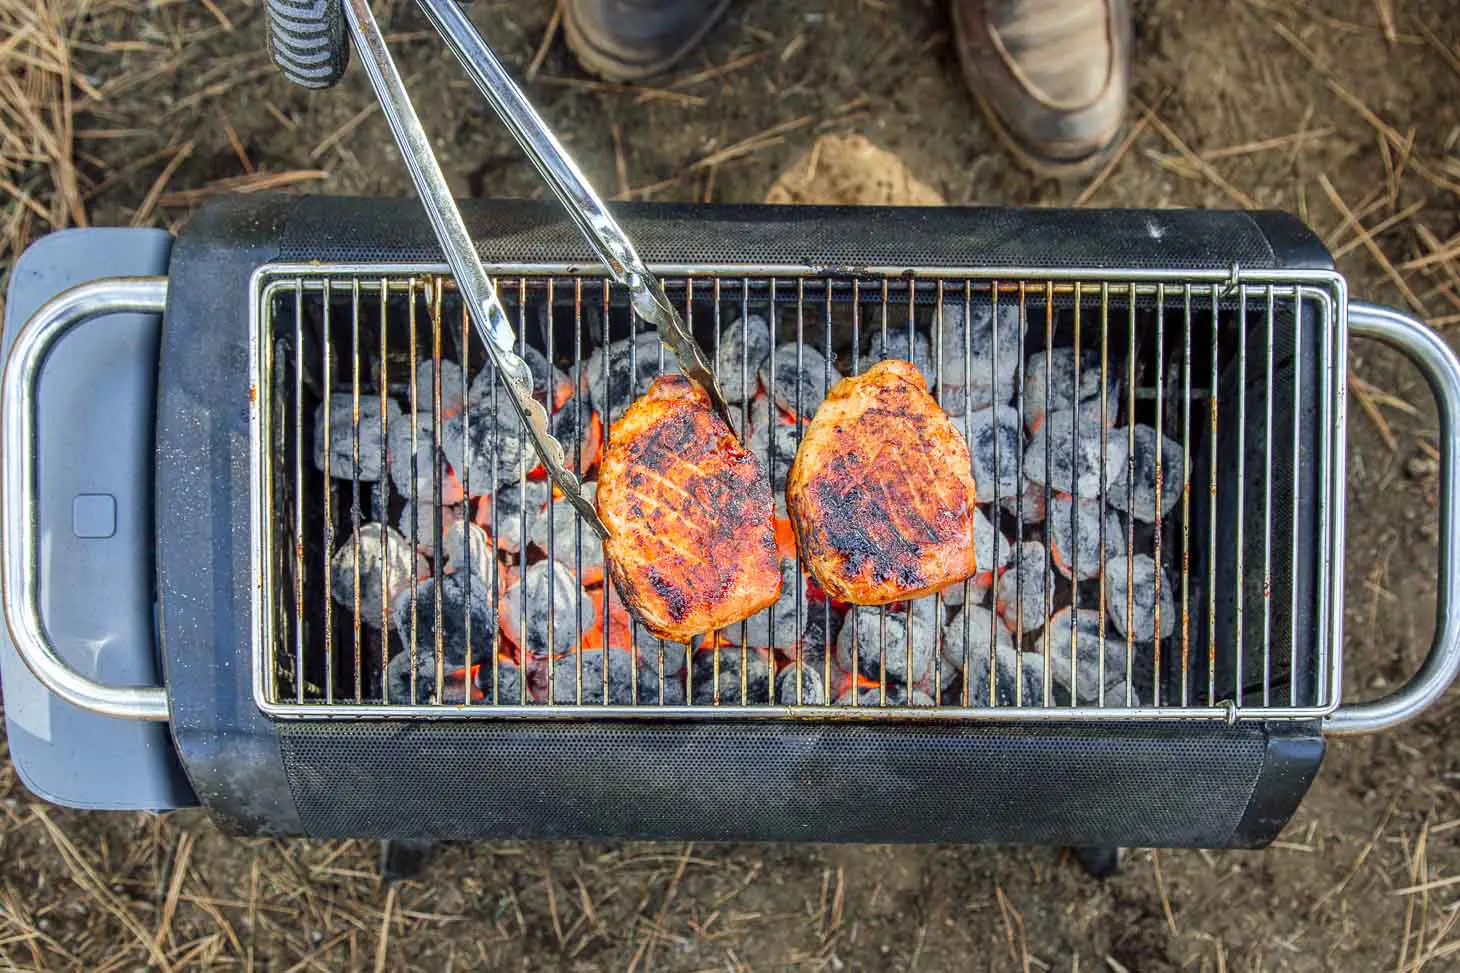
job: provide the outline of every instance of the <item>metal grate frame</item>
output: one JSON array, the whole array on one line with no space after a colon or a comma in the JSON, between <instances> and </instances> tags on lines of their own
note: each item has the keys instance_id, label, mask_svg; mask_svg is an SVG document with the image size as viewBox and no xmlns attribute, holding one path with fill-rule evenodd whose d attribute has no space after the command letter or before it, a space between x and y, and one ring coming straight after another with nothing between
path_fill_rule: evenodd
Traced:
<instances>
[{"instance_id":1,"label":"metal grate frame","mask_svg":"<svg viewBox=\"0 0 1460 973\"><path fill-rule=\"evenodd\" d=\"M659 685L637 704L583 703L581 653L544 661L549 687L559 666L576 664L578 693L573 704L534 703L522 678L516 699L503 698L495 631L474 644L467 613L467 667L493 660L484 700L447 703L441 645L441 476L433 480L436 655L428 702L388 699L383 669L402 640L371 629L361 611L389 612L390 605L364 606L350 611L330 599L329 561L344 541L360 559L359 527L368 520L362 485L313 468L313 407L331 391L350 393L356 405L408 377L406 398L442 427L441 381L423 402L414 381L418 361L458 361L471 379L484 362L441 265L300 264L266 266L253 275L250 339L254 570L253 667L256 702L270 716L311 718L715 717L868 719L1308 719L1330 713L1339 699L1341 628L1343 419L1346 292L1341 276L1323 271L1146 272L874 268L833 275L803 267L655 266L706 349L718 360L723 327L756 312L769 317L774 344L830 349L846 375L863 371L869 333L881 333L883 346L914 329L931 338L934 395L942 402L944 308L991 306L996 350L1000 306L1014 305L1026 333L1018 359L1014 408L1024 418L1027 358L1071 346L1099 354L1102 504L1106 500L1105 432L1123 418L1132 455L1137 417L1180 445L1187 482L1170 515L1161 515L1163 480L1157 449L1156 523L1140 527L1163 577L1172 570L1173 635L1127 648L1112 695L1105 649L1110 596L1104 571L1068 598L1098 597L1097 699L1081 703L1075 638L1060 646L1044 626L1020 647L1042 660L1040 684L1026 687L1024 666L1014 667L1013 701L1000 701L993 652L986 672L958 678L929 705L902 705L889 699L888 654L901 652L906 670L915 668L912 625L898 645L886 640L887 610L879 610L881 674L870 702L853 690L848 705L813 705L780 697L774 676L762 701L748 699L744 622L740 634L740 698L723 698L715 652L713 705L667 704L664 663L675 649L633 628L632 657L656 660ZM534 345L581 387L597 320L610 339L632 336L638 326L617 287L578 266L491 266L523 345ZM833 646L771 646L797 669L819 664L831 683ZM572 624L580 643L594 611L580 589L575 611L565 620L549 605L547 628ZM796 631L822 612L826 644L834 623L830 602L806 603L796 589ZM581 577L583 527L560 539L549 522L548 559L562 542L575 546L574 574ZM1021 523L1023 493L980 506ZM1056 606L1054 569L1045 563L1045 615ZM946 613L941 594L929 598L940 644ZM502 596L498 556L486 581L493 602ZM1061 655L1068 659L1070 684L1057 687L1053 673ZM932 686L943 683L944 653L934 646ZM1134 556L1138 527L1125 518L1127 559ZM417 695L418 666L412 655L411 698ZM1028 459L1020 436L1020 483ZM1158 587L1155 628L1163 628ZM965 340L965 375L974 366ZM766 463L778 460L773 435Z\"/></svg>"}]
</instances>

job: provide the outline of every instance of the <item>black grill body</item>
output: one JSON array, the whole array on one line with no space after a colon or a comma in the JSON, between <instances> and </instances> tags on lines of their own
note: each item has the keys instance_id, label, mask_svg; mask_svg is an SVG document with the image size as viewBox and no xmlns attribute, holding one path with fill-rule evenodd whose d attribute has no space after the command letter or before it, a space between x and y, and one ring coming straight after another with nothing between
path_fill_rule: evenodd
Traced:
<instances>
[{"instance_id":1,"label":"black grill body","mask_svg":"<svg viewBox=\"0 0 1460 973\"><path fill-rule=\"evenodd\" d=\"M687 838L712 840L960 841L1204 847L1260 846L1278 834L1315 776L1324 750L1319 722L1080 722L561 720L348 721L268 718L255 702L251 664L252 590L249 404L261 393L248 380L250 275L277 261L435 261L440 257L415 201L250 197L222 201L198 214L176 242L160 356L156 478L159 622L175 744L194 791L221 822L246 833L373 837ZM868 267L1191 268L1331 269L1331 260L1305 226L1277 213L625 206L621 216L649 262L799 264L834 272ZM467 222L491 263L592 264L592 255L557 208L530 202L466 204ZM1299 565L1295 584L1312 586L1313 565ZM1318 514L1301 510L1305 532Z\"/></svg>"}]
</instances>

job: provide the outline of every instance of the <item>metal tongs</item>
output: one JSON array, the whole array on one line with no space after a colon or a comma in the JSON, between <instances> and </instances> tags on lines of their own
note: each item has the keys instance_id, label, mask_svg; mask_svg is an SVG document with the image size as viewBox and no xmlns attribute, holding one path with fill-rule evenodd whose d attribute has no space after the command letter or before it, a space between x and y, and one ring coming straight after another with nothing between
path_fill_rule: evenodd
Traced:
<instances>
[{"instance_id":1,"label":"metal tongs","mask_svg":"<svg viewBox=\"0 0 1460 973\"><path fill-rule=\"evenodd\" d=\"M552 480L596 533L605 538L608 534L593 505L583 495L578 477L564 465L564 448L551 434L547 410L532 396L532 373L516 352L514 331L470 236L367 0L343 0L352 38L431 223L469 309L469 315L496 368L505 377L510 396ZM704 354L657 279L643 263L625 232L454 0L416 0L491 105L567 209L616 282L629 288L632 310L657 328L662 341L675 353L686 376L705 388L716 411L728 422L728 408Z\"/></svg>"}]
</instances>

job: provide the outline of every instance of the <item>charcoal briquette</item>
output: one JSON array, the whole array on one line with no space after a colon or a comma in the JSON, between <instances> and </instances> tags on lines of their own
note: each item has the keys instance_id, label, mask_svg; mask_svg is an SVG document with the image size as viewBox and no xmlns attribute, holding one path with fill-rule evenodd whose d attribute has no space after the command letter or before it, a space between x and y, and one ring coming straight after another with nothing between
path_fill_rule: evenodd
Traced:
<instances>
[{"instance_id":1,"label":"charcoal briquette","mask_svg":"<svg viewBox=\"0 0 1460 973\"><path fill-rule=\"evenodd\" d=\"M742 320L737 320L722 329L716 356L716 375L727 404L737 404L745 401L754 395L757 387L759 369L768 357L772 346L771 331L765 318L758 314L752 314Z\"/></svg>"},{"instance_id":2,"label":"charcoal briquette","mask_svg":"<svg viewBox=\"0 0 1460 973\"><path fill-rule=\"evenodd\" d=\"M383 524L373 522L361 525L358 534L351 534L335 552L331 560L331 595L336 602L353 612L356 598L356 556L358 535L359 599L362 622L377 629L382 625L382 593L388 605L414 585L417 575L417 558L413 547L405 537Z\"/></svg>"},{"instance_id":3,"label":"charcoal briquette","mask_svg":"<svg viewBox=\"0 0 1460 973\"><path fill-rule=\"evenodd\" d=\"M449 669L464 665L469 638L474 660L490 659L494 650L497 621L485 579L473 576L468 584L464 574L448 574L439 578L429 577L397 597L392 613L395 628L403 643L409 647L413 633L417 656L431 656L434 676L434 661L439 637L444 667ZM440 606L440 623L438 631L437 616L438 591Z\"/></svg>"},{"instance_id":4,"label":"charcoal briquette","mask_svg":"<svg viewBox=\"0 0 1460 973\"><path fill-rule=\"evenodd\" d=\"M1102 639L1104 648L1104 687L1106 691L1119 686L1122 703L1127 664L1127 644L1113 627L1106 625L1102 634L1100 611L1065 607L1054 613L1047 623L1052 676L1066 694L1075 693L1079 704L1095 703L1100 696L1101 678L1100 664ZM1072 679L1070 661L1072 636L1076 663L1074 673L1078 678ZM1043 651L1042 637L1039 650Z\"/></svg>"},{"instance_id":5,"label":"charcoal briquette","mask_svg":"<svg viewBox=\"0 0 1460 973\"><path fill-rule=\"evenodd\" d=\"M1136 424L1133 430L1123 426L1112 431L1111 436L1126 444L1128 454L1108 492L1108 503L1140 521L1153 522L1157 519L1157 440L1160 440L1160 514L1163 518L1170 515L1185 488L1187 475L1181 444L1165 436L1158 436L1156 430L1143 424Z\"/></svg>"},{"instance_id":6,"label":"charcoal briquette","mask_svg":"<svg viewBox=\"0 0 1460 973\"><path fill-rule=\"evenodd\" d=\"M519 554L523 549L525 513L526 531L530 534L536 521L544 518L551 491L550 485L542 481L519 481L501 487L488 498L483 498L478 509L478 522L492 534L496 546L510 554Z\"/></svg>"},{"instance_id":7,"label":"charcoal briquette","mask_svg":"<svg viewBox=\"0 0 1460 973\"><path fill-rule=\"evenodd\" d=\"M1121 636L1135 642L1151 642L1157 631L1157 590L1159 586L1160 638L1172 635L1176 621L1170 581L1150 556L1139 554L1132 557L1119 557L1107 561L1105 583L1108 616Z\"/></svg>"},{"instance_id":8,"label":"charcoal briquette","mask_svg":"<svg viewBox=\"0 0 1460 973\"><path fill-rule=\"evenodd\" d=\"M479 578L490 583L493 560L495 556L495 549L485 531L475 523L464 519L457 519L445 530L442 545L445 572L469 572L473 579Z\"/></svg>"},{"instance_id":9,"label":"charcoal briquette","mask_svg":"<svg viewBox=\"0 0 1460 973\"><path fill-rule=\"evenodd\" d=\"M714 705L717 685L720 705L762 705L769 702L770 672L766 653L756 650L743 650L737 647L722 647L717 649L695 652L691 670L692 683L691 698L693 705ZM746 653L745 679L746 683L742 694L741 673L742 650ZM715 669L717 657L719 670L717 681Z\"/></svg>"},{"instance_id":10,"label":"charcoal briquette","mask_svg":"<svg viewBox=\"0 0 1460 973\"><path fill-rule=\"evenodd\" d=\"M436 514L437 508L432 505L429 497L423 497L418 504L407 499L396 521L396 528L402 536L429 552L433 548L432 539L436 526ZM460 505L439 507L441 517L440 521L442 533L464 515L464 508Z\"/></svg>"},{"instance_id":11,"label":"charcoal briquette","mask_svg":"<svg viewBox=\"0 0 1460 973\"><path fill-rule=\"evenodd\" d=\"M440 363L441 385L441 413L443 417L454 415L464 408L467 389L462 369L456 362L443 359ZM435 416L435 387L436 361L429 356L418 362L416 373L416 411Z\"/></svg>"},{"instance_id":12,"label":"charcoal briquette","mask_svg":"<svg viewBox=\"0 0 1460 973\"><path fill-rule=\"evenodd\" d=\"M675 353L661 344L657 332L644 331L631 338L625 338L594 350L585 366L593 405L612 423L617 420L632 402L647 392L654 379L662 375L681 372Z\"/></svg>"},{"instance_id":13,"label":"charcoal briquette","mask_svg":"<svg viewBox=\"0 0 1460 973\"><path fill-rule=\"evenodd\" d=\"M1022 524L1031 525L1043 523L1046 513L1046 487L1025 478L1021 493L1011 496L1001 496L1000 505L1003 510L1018 519Z\"/></svg>"},{"instance_id":14,"label":"charcoal briquette","mask_svg":"<svg viewBox=\"0 0 1460 973\"><path fill-rule=\"evenodd\" d=\"M954 423L956 431L965 433L970 453L971 467L979 503L988 503L1014 495L1023 487L1019 464L1023 440L1017 411L1011 407L1001 406L975 411Z\"/></svg>"},{"instance_id":15,"label":"charcoal briquette","mask_svg":"<svg viewBox=\"0 0 1460 973\"><path fill-rule=\"evenodd\" d=\"M1048 486L1056 492L1075 495L1084 500L1096 500L1109 494L1109 487L1124 466L1127 453L1125 441L1103 429L1097 419L1086 412L1072 409L1052 412L1026 446L1024 457L1026 476L1035 483Z\"/></svg>"},{"instance_id":16,"label":"charcoal briquette","mask_svg":"<svg viewBox=\"0 0 1460 973\"><path fill-rule=\"evenodd\" d=\"M1048 610L1046 603L1046 583L1050 573L1045 546L1037 541L1025 541L1016 549L1013 563L1000 577L996 586L996 611L1014 635L1037 631L1042 627Z\"/></svg>"},{"instance_id":17,"label":"charcoal briquette","mask_svg":"<svg viewBox=\"0 0 1460 973\"><path fill-rule=\"evenodd\" d=\"M447 459L462 479L463 487L476 497L492 492L498 485L519 480L538 460L535 449L509 399L502 393L495 403L472 396L468 409L443 420L442 447Z\"/></svg>"},{"instance_id":18,"label":"charcoal briquette","mask_svg":"<svg viewBox=\"0 0 1460 973\"><path fill-rule=\"evenodd\" d=\"M829 389L842 379L842 375L833 362L814 346L784 343L762 364L759 374L761 383L769 390L777 406L793 416L798 414L808 420L813 416Z\"/></svg>"},{"instance_id":19,"label":"charcoal briquette","mask_svg":"<svg viewBox=\"0 0 1460 973\"><path fill-rule=\"evenodd\" d=\"M818 668L803 664L799 666L793 663L784 667L777 677L777 702L783 705L794 705L815 706L826 705L828 697L825 685L823 672Z\"/></svg>"},{"instance_id":20,"label":"charcoal briquette","mask_svg":"<svg viewBox=\"0 0 1460 973\"><path fill-rule=\"evenodd\" d=\"M584 524L576 508L565 499L558 499L551 504L549 515L533 517L529 522L529 539L532 544L574 572L585 585L594 585L604 578L604 553L602 541L594 531ZM590 504L594 503L596 495L596 483L590 482L582 484L583 495Z\"/></svg>"},{"instance_id":21,"label":"charcoal briquette","mask_svg":"<svg viewBox=\"0 0 1460 973\"><path fill-rule=\"evenodd\" d=\"M856 606L851 609L837 639L837 665L848 671L856 670L873 681L881 678L885 646L886 675L889 682L911 682L919 687L931 683L935 668L941 668L941 679L945 684L954 677L950 667L936 667L934 661L942 619L938 617L933 598L924 598L911 603L910 609L893 610ZM911 627L911 677L909 681L908 637Z\"/></svg>"},{"instance_id":22,"label":"charcoal briquette","mask_svg":"<svg viewBox=\"0 0 1460 973\"><path fill-rule=\"evenodd\" d=\"M477 668L476 683L480 696L474 700L478 705L521 705L523 701L523 685L521 668L516 663L508 659L498 657L494 659L484 659ZM536 700L530 685L526 701L530 704Z\"/></svg>"},{"instance_id":23,"label":"charcoal briquette","mask_svg":"<svg viewBox=\"0 0 1460 973\"><path fill-rule=\"evenodd\" d=\"M433 437L434 422L429 415L418 413L413 416L407 415L391 425L389 431L389 470L392 483L401 496L413 502L427 504L435 502L438 483L440 490L440 499L443 504L453 505L462 499L460 484Z\"/></svg>"},{"instance_id":24,"label":"charcoal briquette","mask_svg":"<svg viewBox=\"0 0 1460 973\"><path fill-rule=\"evenodd\" d=\"M527 655L539 658L571 651L577 640L577 613L580 597L585 600L585 616L591 614L581 587L571 571L557 561L542 561L527 567L522 576L502 594L502 622L504 634ZM549 618L552 622L552 637L549 643Z\"/></svg>"},{"instance_id":25,"label":"charcoal briquette","mask_svg":"<svg viewBox=\"0 0 1460 973\"><path fill-rule=\"evenodd\" d=\"M941 331L942 405L951 416L1009 403L1014 395L1026 325L1016 303L1000 301L996 344L992 303L985 302L972 303L966 326L963 301L944 301ZM965 351L968 356L965 369Z\"/></svg>"},{"instance_id":26,"label":"charcoal briquette","mask_svg":"<svg viewBox=\"0 0 1460 973\"><path fill-rule=\"evenodd\" d=\"M641 663L636 666L633 655L623 648L581 650L553 661L553 702L562 705L595 705L603 705L605 688L604 670L607 659L607 687L608 705L621 706L658 703L660 687L657 676L651 668ZM665 704L676 705L675 680L667 678L665 684ZM681 682L678 686L678 701L683 701L683 687Z\"/></svg>"},{"instance_id":27,"label":"charcoal briquette","mask_svg":"<svg viewBox=\"0 0 1460 973\"><path fill-rule=\"evenodd\" d=\"M1047 358L1043 350L1029 357L1024 367L1024 388L1023 407L1027 429L1031 434L1037 432L1049 414L1073 409L1077 403L1091 401L1098 413L1101 387L1101 357L1092 349L1082 349L1079 354L1079 384L1076 390L1076 353L1074 348L1055 348ZM1112 362L1107 359L1106 382L1106 401L1109 418L1112 422L1119 407L1121 382Z\"/></svg>"},{"instance_id":28,"label":"charcoal briquette","mask_svg":"<svg viewBox=\"0 0 1460 973\"><path fill-rule=\"evenodd\" d=\"M383 447L381 428L381 400L379 394L368 394L362 391L359 400L358 452L360 464L355 464L355 400L352 393L333 393L316 408L314 422L314 460L316 468L323 472L325 467L325 427L327 410L329 425L329 473L332 478L368 482L380 480L386 451ZM401 422L402 412L393 399L385 399L387 435Z\"/></svg>"},{"instance_id":29,"label":"charcoal briquette","mask_svg":"<svg viewBox=\"0 0 1460 973\"><path fill-rule=\"evenodd\" d=\"M870 335L865 367L869 368L876 363L889 359L908 361L914 364L922 375L929 391L935 389L936 377L931 347L927 336L917 329L910 330L906 325L898 326L890 325L885 329L873 329Z\"/></svg>"},{"instance_id":30,"label":"charcoal briquette","mask_svg":"<svg viewBox=\"0 0 1460 973\"><path fill-rule=\"evenodd\" d=\"M768 422L753 427L750 436L744 444L763 469L768 469L773 496L784 498L791 468L799 443L799 437L804 428L798 430L797 423L784 421L778 416Z\"/></svg>"},{"instance_id":31,"label":"charcoal briquette","mask_svg":"<svg viewBox=\"0 0 1460 973\"><path fill-rule=\"evenodd\" d=\"M934 698L925 689L917 688L912 689L910 702L908 691L904 685L889 683L886 688L886 706L897 706L932 707L936 705ZM882 693L880 687L863 687L859 689L849 686L836 698L835 705L842 706L851 706L854 692L858 694L858 706L878 706L883 705Z\"/></svg>"},{"instance_id":32,"label":"charcoal briquette","mask_svg":"<svg viewBox=\"0 0 1460 973\"><path fill-rule=\"evenodd\" d=\"M1056 568L1065 578L1082 581L1098 577L1105 559L1124 556L1126 548L1126 533L1115 513L1101 505L1098 500L1078 501L1066 494L1056 494L1052 497L1048 522L1049 553Z\"/></svg>"},{"instance_id":33,"label":"charcoal briquette","mask_svg":"<svg viewBox=\"0 0 1460 973\"><path fill-rule=\"evenodd\" d=\"M943 628L942 651L945 664L959 671L964 671L967 662L970 671L986 681L991 642L997 645L1000 653L1014 650L1013 642L1005 625L988 609L975 605L969 605L956 612Z\"/></svg>"}]
</instances>

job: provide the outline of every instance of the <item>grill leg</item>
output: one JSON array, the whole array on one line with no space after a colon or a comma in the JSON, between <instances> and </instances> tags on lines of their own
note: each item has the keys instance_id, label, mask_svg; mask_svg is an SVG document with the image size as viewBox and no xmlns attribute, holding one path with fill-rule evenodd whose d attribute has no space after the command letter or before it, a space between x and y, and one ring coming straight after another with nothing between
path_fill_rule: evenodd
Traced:
<instances>
[{"instance_id":1,"label":"grill leg","mask_svg":"<svg viewBox=\"0 0 1460 973\"><path fill-rule=\"evenodd\" d=\"M1119 874L1124 849L1117 847L1076 847L1072 850L1078 862L1087 875L1096 879L1103 880Z\"/></svg>"},{"instance_id":2,"label":"grill leg","mask_svg":"<svg viewBox=\"0 0 1460 973\"><path fill-rule=\"evenodd\" d=\"M436 843L427 839L389 839L380 841L380 871L382 879L387 882L393 882L414 879L420 875L430 854Z\"/></svg>"}]
</instances>

